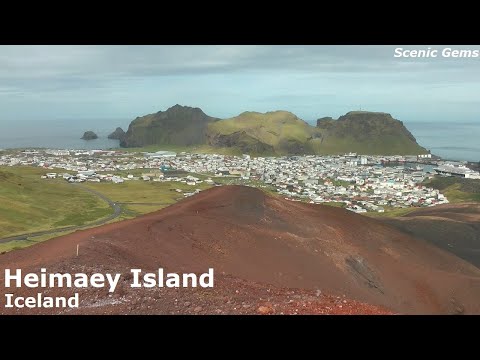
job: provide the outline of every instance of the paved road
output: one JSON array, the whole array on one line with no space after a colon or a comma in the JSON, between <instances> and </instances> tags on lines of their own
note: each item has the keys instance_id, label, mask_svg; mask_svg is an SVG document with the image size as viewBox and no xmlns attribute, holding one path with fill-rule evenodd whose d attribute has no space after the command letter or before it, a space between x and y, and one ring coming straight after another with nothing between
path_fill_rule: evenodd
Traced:
<instances>
[{"instance_id":1,"label":"paved road","mask_svg":"<svg viewBox=\"0 0 480 360\"><path fill-rule=\"evenodd\" d=\"M151 203L133 202L121 202L116 204L127 205L140 205L153 206L157 206L172 205L172 203Z\"/></svg>"},{"instance_id":2,"label":"paved road","mask_svg":"<svg viewBox=\"0 0 480 360\"><path fill-rule=\"evenodd\" d=\"M114 211L112 214L107 217L101 219L83 226L71 226L49 230L33 232L4 238L0 238L0 243L3 243L16 240L24 240L28 241L29 237L41 236L60 232L69 231L73 231L89 227L92 227L102 225L116 218L120 215L122 210L120 205L114 202L110 199L104 195L96 191L86 187L80 184L70 184L73 186L79 187L84 190L91 193L96 196L108 203Z\"/></svg>"}]
</instances>

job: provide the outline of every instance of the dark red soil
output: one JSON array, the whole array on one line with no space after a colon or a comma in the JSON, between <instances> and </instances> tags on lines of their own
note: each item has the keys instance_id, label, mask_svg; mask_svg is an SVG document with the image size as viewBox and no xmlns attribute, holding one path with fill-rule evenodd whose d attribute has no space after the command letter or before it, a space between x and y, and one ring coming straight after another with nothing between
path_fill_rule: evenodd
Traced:
<instances>
[{"instance_id":1,"label":"dark red soil","mask_svg":"<svg viewBox=\"0 0 480 360\"><path fill-rule=\"evenodd\" d=\"M140 268L146 271L154 271L161 267L173 272L205 272L211 266L216 271L214 289L130 289L127 284L110 297L105 289L81 291L81 308L70 313L209 313L213 314L238 313L317 313L321 314L354 313L396 313L429 314L480 313L480 269L442 250L379 221L338 208L292 202L267 196L259 190L248 187L225 186L213 188L160 211L135 219L78 232L0 256L0 267L5 268L20 268L37 273L42 265L50 272L120 272L127 274L130 268ZM50 290L48 295L72 294L73 290ZM17 294L34 294L38 291L22 289ZM80 257L75 257L76 245L80 244ZM35 313L29 309L11 313ZM0 288L1 299L7 289Z\"/></svg>"},{"instance_id":2,"label":"dark red soil","mask_svg":"<svg viewBox=\"0 0 480 360\"><path fill-rule=\"evenodd\" d=\"M418 239L422 239L456 255L461 258L480 268L480 203L466 203L462 204L449 204L421 209L410 213L402 217L390 218L381 219L386 223L394 226L400 230Z\"/></svg>"}]
</instances>

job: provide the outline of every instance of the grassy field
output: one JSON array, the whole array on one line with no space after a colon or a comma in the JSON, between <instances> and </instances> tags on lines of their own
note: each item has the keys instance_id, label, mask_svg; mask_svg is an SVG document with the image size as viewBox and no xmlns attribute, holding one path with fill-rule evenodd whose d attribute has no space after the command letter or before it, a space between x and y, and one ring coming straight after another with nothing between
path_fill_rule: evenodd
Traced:
<instances>
[{"instance_id":1,"label":"grassy field","mask_svg":"<svg viewBox=\"0 0 480 360\"><path fill-rule=\"evenodd\" d=\"M157 211L162 209L168 206L169 205L125 205L123 207L125 215L129 216L130 217L135 217L140 215L149 213Z\"/></svg>"},{"instance_id":2,"label":"grassy field","mask_svg":"<svg viewBox=\"0 0 480 360\"><path fill-rule=\"evenodd\" d=\"M364 215L372 217L397 217L405 215L413 211L420 209L419 207L397 208L389 207L385 207L385 212L382 213L378 212L369 212L361 214Z\"/></svg>"},{"instance_id":3,"label":"grassy field","mask_svg":"<svg viewBox=\"0 0 480 360\"><path fill-rule=\"evenodd\" d=\"M74 187L62 180L48 180L39 178L47 171L40 168L18 166L20 167L0 167L0 238L28 232L47 230L73 225L80 226L109 215L112 211L107 203L82 189Z\"/></svg>"},{"instance_id":4,"label":"grassy field","mask_svg":"<svg viewBox=\"0 0 480 360\"><path fill-rule=\"evenodd\" d=\"M95 190L103 194L115 202L127 205L131 203L135 204L140 203L146 203L156 205L167 206L174 203L180 199L184 198L183 194L175 191L177 189L187 192L191 192L197 189L205 190L211 186L203 183L192 186L179 182L157 182L138 180L131 180L120 184L106 183L85 183L84 186Z\"/></svg>"},{"instance_id":5,"label":"grassy field","mask_svg":"<svg viewBox=\"0 0 480 360\"><path fill-rule=\"evenodd\" d=\"M321 204L323 205L335 207L345 208L346 206L346 204L342 202L326 202Z\"/></svg>"},{"instance_id":6,"label":"grassy field","mask_svg":"<svg viewBox=\"0 0 480 360\"><path fill-rule=\"evenodd\" d=\"M439 190L446 196L450 203L473 202L480 202L480 180L474 179L469 179L453 177L438 177L438 176L424 183L426 185Z\"/></svg>"},{"instance_id":7,"label":"grassy field","mask_svg":"<svg viewBox=\"0 0 480 360\"><path fill-rule=\"evenodd\" d=\"M86 226L90 223L110 215L112 211L108 204L94 195L79 187L75 187L60 179L41 179L40 176L46 173L45 169L30 167L20 166L18 167L0 167L0 238L26 233L47 230L52 230L68 226ZM82 186L98 191L114 201L121 204L122 210L121 216L112 221L119 221L135 217L139 215L159 210L184 198L183 194L174 190L179 189L185 192L192 192L196 189L204 190L212 186L205 183L192 186L179 182L147 182L140 180L131 180L122 184L85 182ZM0 252L21 248L62 235L64 233L54 233L22 241L16 241L0 244ZM138 169L132 172L136 175L150 171L147 169ZM55 172L54 169L47 172Z\"/></svg>"},{"instance_id":8,"label":"grassy field","mask_svg":"<svg viewBox=\"0 0 480 360\"><path fill-rule=\"evenodd\" d=\"M158 182L138 180L131 180L120 184L106 183L84 183L84 186L97 191L103 194L115 202L121 203L123 216L129 218L159 210L175 203L180 200L185 198L183 193L188 192L192 192L197 189L204 190L210 188L210 184L202 183L195 185L190 185L180 182ZM177 192L176 189L182 190L182 193ZM148 170L143 169L143 172L148 172Z\"/></svg>"},{"instance_id":9,"label":"grassy field","mask_svg":"<svg viewBox=\"0 0 480 360\"><path fill-rule=\"evenodd\" d=\"M76 231L60 231L45 235L32 237L28 237L28 240L16 240L4 243L0 243L0 254L3 253L14 250L17 250L28 247L32 245L65 235L75 232ZM124 211L120 216L115 219L106 223L111 223L133 218L139 215L135 213L130 214L128 211ZM82 230L87 229L93 227L88 225L84 227L83 226Z\"/></svg>"}]
</instances>

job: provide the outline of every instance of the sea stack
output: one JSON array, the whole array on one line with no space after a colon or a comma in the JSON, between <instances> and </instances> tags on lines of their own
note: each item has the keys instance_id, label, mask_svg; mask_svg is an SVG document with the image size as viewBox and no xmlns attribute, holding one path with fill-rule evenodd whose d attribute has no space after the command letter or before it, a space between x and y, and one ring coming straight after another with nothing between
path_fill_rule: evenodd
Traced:
<instances>
[{"instance_id":1,"label":"sea stack","mask_svg":"<svg viewBox=\"0 0 480 360\"><path fill-rule=\"evenodd\" d=\"M96 139L99 137L92 131L86 131L82 137L81 139L86 140L91 140Z\"/></svg>"},{"instance_id":2,"label":"sea stack","mask_svg":"<svg viewBox=\"0 0 480 360\"><path fill-rule=\"evenodd\" d=\"M123 140L125 136L125 132L121 127L117 127L114 132L112 132L109 136L108 134L108 139Z\"/></svg>"}]
</instances>

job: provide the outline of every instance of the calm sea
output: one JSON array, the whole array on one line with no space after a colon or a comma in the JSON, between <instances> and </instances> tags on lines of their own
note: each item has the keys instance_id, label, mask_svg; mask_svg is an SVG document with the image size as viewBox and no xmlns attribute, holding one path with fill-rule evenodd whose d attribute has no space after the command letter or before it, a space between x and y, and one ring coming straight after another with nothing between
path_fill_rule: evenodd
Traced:
<instances>
[{"instance_id":1,"label":"calm sea","mask_svg":"<svg viewBox=\"0 0 480 360\"><path fill-rule=\"evenodd\" d=\"M412 122L410 123L404 122L404 124L416 138L418 143L429 150L434 154L440 156L445 159L452 160L464 160L480 162L480 120L479 122L463 123L459 122L455 123L435 122Z\"/></svg>"},{"instance_id":2,"label":"calm sea","mask_svg":"<svg viewBox=\"0 0 480 360\"><path fill-rule=\"evenodd\" d=\"M0 149L34 147L81 149L105 149L118 147L120 143L116 140L110 140L106 138L118 125L126 131L131 119L112 119L94 120L90 119L77 121L67 120L28 121L0 121ZM405 125L416 138L419 144L430 150L434 154L446 159L457 160L480 161L480 122L472 123L417 122L405 123ZM92 130L100 137L95 140L87 141L79 139L86 130Z\"/></svg>"},{"instance_id":3,"label":"calm sea","mask_svg":"<svg viewBox=\"0 0 480 360\"><path fill-rule=\"evenodd\" d=\"M75 121L71 120L21 121L0 121L0 149L34 147L66 149L106 149L119 147L119 140L108 140L107 136L119 126L126 131L131 120L108 119L96 120L89 119ZM98 139L88 141L80 139L85 131L93 131L98 135Z\"/></svg>"}]
</instances>

